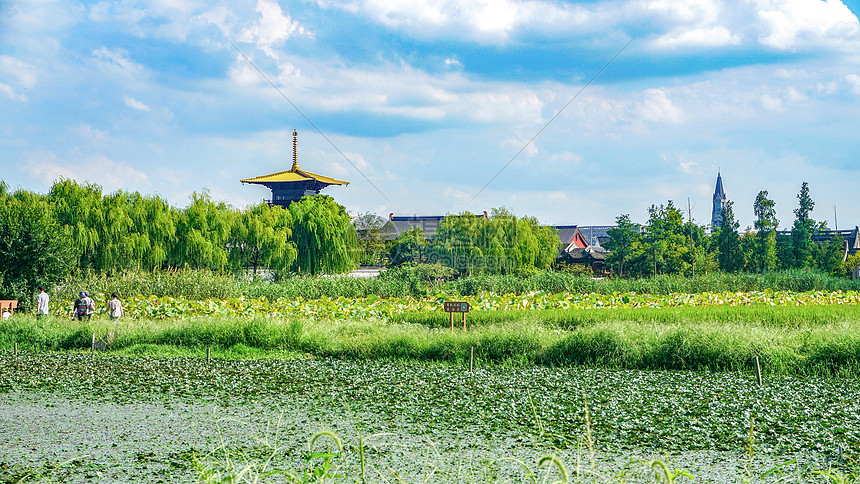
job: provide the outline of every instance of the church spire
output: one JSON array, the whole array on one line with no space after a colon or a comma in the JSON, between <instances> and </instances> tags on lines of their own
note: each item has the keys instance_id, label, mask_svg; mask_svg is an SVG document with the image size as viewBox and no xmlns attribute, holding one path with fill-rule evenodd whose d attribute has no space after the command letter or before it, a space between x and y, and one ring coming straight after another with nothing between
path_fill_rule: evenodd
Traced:
<instances>
[{"instance_id":1,"label":"church spire","mask_svg":"<svg viewBox=\"0 0 860 484\"><path fill-rule=\"evenodd\" d=\"M715 189L713 197L713 203L711 225L711 229L714 230L721 227L723 220L723 211L727 202L727 198L724 190L720 172L718 172Z\"/></svg>"},{"instance_id":2,"label":"church spire","mask_svg":"<svg viewBox=\"0 0 860 484\"><path fill-rule=\"evenodd\" d=\"M715 188L714 197L718 197L725 200L726 196L723 187L723 185L720 172L718 170L718 175Z\"/></svg>"}]
</instances>

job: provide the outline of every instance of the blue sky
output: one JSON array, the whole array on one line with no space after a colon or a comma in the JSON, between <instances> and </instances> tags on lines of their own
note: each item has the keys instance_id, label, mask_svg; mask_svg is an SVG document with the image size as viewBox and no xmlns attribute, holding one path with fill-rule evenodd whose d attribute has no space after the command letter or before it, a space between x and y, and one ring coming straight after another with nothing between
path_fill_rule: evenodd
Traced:
<instances>
[{"instance_id":1,"label":"blue sky","mask_svg":"<svg viewBox=\"0 0 860 484\"><path fill-rule=\"evenodd\" d=\"M96 183L109 193L120 189L160 195L183 207L192 191L208 190L212 197L242 208L269 196L264 187L241 185L238 180L290 168L293 129L298 130L301 168L352 182L325 190L352 213L443 214L503 207L550 224L610 224L623 212L644 223L649 205L674 201L702 224L708 224L716 174L720 171L742 229L753 222L752 203L760 189L769 191L783 228L791 225L801 183L808 182L816 205L812 215L833 227L835 206L840 229L860 224L860 27L857 2L809 0L590 0L586 1L444 0L139 0L80 2L42 0L4 1L0 5L0 176L11 187L44 192L60 177ZM256 71L254 65L269 77L304 116ZM628 45L592 83L574 97L624 46ZM254 66L230 45L231 40Z\"/></svg>"}]
</instances>

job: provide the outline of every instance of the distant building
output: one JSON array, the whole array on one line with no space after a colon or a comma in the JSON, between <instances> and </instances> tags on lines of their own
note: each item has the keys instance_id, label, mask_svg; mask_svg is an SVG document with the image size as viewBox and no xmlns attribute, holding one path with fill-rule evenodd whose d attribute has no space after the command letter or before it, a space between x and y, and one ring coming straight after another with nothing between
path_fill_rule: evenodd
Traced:
<instances>
[{"instance_id":1,"label":"distant building","mask_svg":"<svg viewBox=\"0 0 860 484\"><path fill-rule=\"evenodd\" d=\"M290 170L239 180L244 184L256 184L265 186L272 191L272 198L264 201L270 205L289 206L292 202L300 200L303 196L319 194L321 190L330 185L348 185L349 181L342 181L327 176L315 174L300 169L297 158L297 132L293 131L293 163Z\"/></svg>"},{"instance_id":2,"label":"distant building","mask_svg":"<svg viewBox=\"0 0 860 484\"><path fill-rule=\"evenodd\" d=\"M711 231L721 227L723 220L723 213L727 200L720 173L718 173L715 190L713 197L713 203L711 225Z\"/></svg>"},{"instance_id":3,"label":"distant building","mask_svg":"<svg viewBox=\"0 0 860 484\"><path fill-rule=\"evenodd\" d=\"M599 245L599 233L608 238L606 231L614 226L592 226L560 225L555 227L558 233L560 241L559 252L556 260L570 264L581 264L590 266L595 274L602 273L605 259L608 252Z\"/></svg>"},{"instance_id":4,"label":"distant building","mask_svg":"<svg viewBox=\"0 0 860 484\"><path fill-rule=\"evenodd\" d=\"M828 242L834 237L840 237L843 241L843 249L842 260L846 260L848 256L856 253L860 248L860 230L856 225L853 229L841 230L830 230L832 229L819 230L812 233L811 238L813 242L820 245ZM792 230L781 230L776 232L777 237L791 237Z\"/></svg>"},{"instance_id":5,"label":"distant building","mask_svg":"<svg viewBox=\"0 0 860 484\"><path fill-rule=\"evenodd\" d=\"M441 220L448 215L440 215L420 216L416 215L408 216L397 216L390 212L389 217L389 221L383 228L383 237L387 240L393 240L402 234L412 229L419 228L423 231L426 240L430 240L437 234ZM482 214L476 214L477 217L488 218L488 214L485 210Z\"/></svg>"}]
</instances>

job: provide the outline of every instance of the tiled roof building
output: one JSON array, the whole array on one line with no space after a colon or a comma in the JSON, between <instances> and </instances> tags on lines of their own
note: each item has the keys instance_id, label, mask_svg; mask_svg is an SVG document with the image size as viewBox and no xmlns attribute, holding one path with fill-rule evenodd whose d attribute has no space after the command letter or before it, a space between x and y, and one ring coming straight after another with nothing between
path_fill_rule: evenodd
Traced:
<instances>
[{"instance_id":1,"label":"tiled roof building","mask_svg":"<svg viewBox=\"0 0 860 484\"><path fill-rule=\"evenodd\" d=\"M297 158L297 132L293 131L293 163L290 170L239 180L243 183L263 185L272 190L272 198L265 201L271 205L289 206L292 202L300 200L303 196L319 194L321 190L330 185L348 185L348 181L339 180L326 176L313 173L300 169Z\"/></svg>"}]
</instances>

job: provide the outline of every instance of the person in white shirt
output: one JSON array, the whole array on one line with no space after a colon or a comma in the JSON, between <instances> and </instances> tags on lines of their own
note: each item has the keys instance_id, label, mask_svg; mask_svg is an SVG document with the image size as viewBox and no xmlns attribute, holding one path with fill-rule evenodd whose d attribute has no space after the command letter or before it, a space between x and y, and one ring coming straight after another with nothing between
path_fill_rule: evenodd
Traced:
<instances>
[{"instance_id":1,"label":"person in white shirt","mask_svg":"<svg viewBox=\"0 0 860 484\"><path fill-rule=\"evenodd\" d=\"M37 296L37 319L41 318L45 315L49 314L49 296L44 290L43 286L40 285L36 288L39 292Z\"/></svg>"},{"instance_id":2,"label":"person in white shirt","mask_svg":"<svg viewBox=\"0 0 860 484\"><path fill-rule=\"evenodd\" d=\"M124 313L121 301L118 299L118 295L112 292L111 299L108 304L109 308L109 315L111 320L115 320L123 316Z\"/></svg>"},{"instance_id":3,"label":"person in white shirt","mask_svg":"<svg viewBox=\"0 0 860 484\"><path fill-rule=\"evenodd\" d=\"M2 316L2 320L4 321L8 320L11 316L11 312L6 308L4 308L3 311Z\"/></svg>"}]
</instances>

